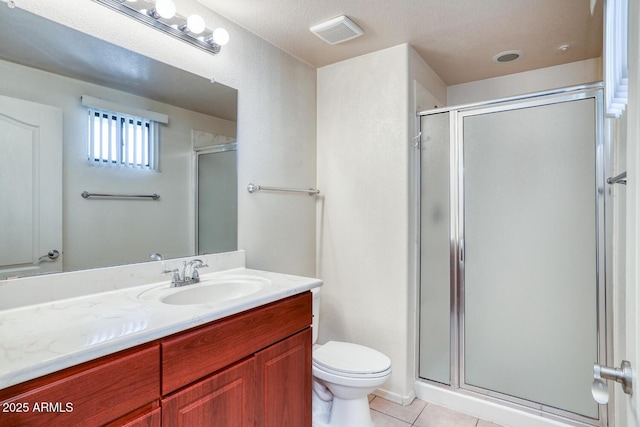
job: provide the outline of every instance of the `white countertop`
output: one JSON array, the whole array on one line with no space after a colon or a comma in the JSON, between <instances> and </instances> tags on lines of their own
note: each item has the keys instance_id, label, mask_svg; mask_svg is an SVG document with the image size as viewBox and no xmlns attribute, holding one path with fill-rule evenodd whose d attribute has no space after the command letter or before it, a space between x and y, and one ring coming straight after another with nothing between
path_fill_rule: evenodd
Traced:
<instances>
[{"instance_id":1,"label":"white countertop","mask_svg":"<svg viewBox=\"0 0 640 427\"><path fill-rule=\"evenodd\" d=\"M178 288L170 288L168 281L108 291L9 309L0 311L0 389L135 346L300 293L322 285L322 281L318 279L242 268L235 268L201 275L201 283ZM160 301L165 296L191 287L206 286L208 281L229 277L238 278L242 276L264 283L264 287L255 293L235 299L212 304L172 305Z\"/></svg>"}]
</instances>

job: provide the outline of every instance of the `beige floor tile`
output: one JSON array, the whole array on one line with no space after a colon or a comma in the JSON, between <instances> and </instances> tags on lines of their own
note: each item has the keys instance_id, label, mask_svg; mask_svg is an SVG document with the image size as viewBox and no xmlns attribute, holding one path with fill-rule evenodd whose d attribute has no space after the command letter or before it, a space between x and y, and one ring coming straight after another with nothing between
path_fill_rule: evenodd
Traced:
<instances>
[{"instance_id":1,"label":"beige floor tile","mask_svg":"<svg viewBox=\"0 0 640 427\"><path fill-rule=\"evenodd\" d=\"M410 423L414 423L427 404L427 402L417 399L415 399L410 405L406 406L394 403L379 397L377 397L372 401L370 401L370 407L375 410Z\"/></svg>"},{"instance_id":2,"label":"beige floor tile","mask_svg":"<svg viewBox=\"0 0 640 427\"><path fill-rule=\"evenodd\" d=\"M433 404L428 404L422 412L414 424L417 427L475 427L478 421L477 418L464 414Z\"/></svg>"},{"instance_id":3,"label":"beige floor tile","mask_svg":"<svg viewBox=\"0 0 640 427\"><path fill-rule=\"evenodd\" d=\"M371 410L371 417L375 427L411 427L411 424L390 416L374 410Z\"/></svg>"}]
</instances>

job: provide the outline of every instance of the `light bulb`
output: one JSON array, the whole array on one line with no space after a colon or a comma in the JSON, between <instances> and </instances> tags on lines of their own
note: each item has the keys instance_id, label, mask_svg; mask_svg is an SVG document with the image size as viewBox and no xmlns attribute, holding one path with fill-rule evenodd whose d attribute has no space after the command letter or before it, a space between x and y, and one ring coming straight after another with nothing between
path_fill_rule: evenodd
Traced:
<instances>
[{"instance_id":1,"label":"light bulb","mask_svg":"<svg viewBox=\"0 0 640 427\"><path fill-rule=\"evenodd\" d=\"M155 10L157 14L163 18L168 19L172 18L176 12L176 7L172 0L157 0L155 4Z\"/></svg>"},{"instance_id":2,"label":"light bulb","mask_svg":"<svg viewBox=\"0 0 640 427\"><path fill-rule=\"evenodd\" d=\"M200 34L205 28L205 23L204 19L200 16L196 14L193 14L188 17L187 22L187 27L189 31L195 34Z\"/></svg>"},{"instance_id":3,"label":"light bulb","mask_svg":"<svg viewBox=\"0 0 640 427\"><path fill-rule=\"evenodd\" d=\"M213 32L212 36L215 43L221 46L222 46L226 45L229 41L229 34L225 29L221 28L216 28Z\"/></svg>"}]
</instances>

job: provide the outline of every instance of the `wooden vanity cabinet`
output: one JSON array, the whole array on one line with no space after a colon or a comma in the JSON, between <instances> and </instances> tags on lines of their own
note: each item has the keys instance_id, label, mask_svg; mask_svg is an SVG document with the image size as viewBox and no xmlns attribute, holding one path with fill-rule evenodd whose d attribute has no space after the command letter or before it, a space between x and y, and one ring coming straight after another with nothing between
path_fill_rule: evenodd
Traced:
<instances>
[{"instance_id":1,"label":"wooden vanity cabinet","mask_svg":"<svg viewBox=\"0 0 640 427\"><path fill-rule=\"evenodd\" d=\"M156 343L120 352L27 382L0 391L0 426L97 426L107 424L158 400L160 389L160 346Z\"/></svg>"},{"instance_id":2,"label":"wooden vanity cabinet","mask_svg":"<svg viewBox=\"0 0 640 427\"><path fill-rule=\"evenodd\" d=\"M302 427L311 426L311 294L307 292L284 300L248 311L162 341L162 427L178 426L255 427Z\"/></svg>"},{"instance_id":3,"label":"wooden vanity cabinet","mask_svg":"<svg viewBox=\"0 0 640 427\"><path fill-rule=\"evenodd\" d=\"M256 427L310 427L312 418L311 410L312 368L312 333L310 327L289 338L271 346L257 353L256 358L257 375L256 380Z\"/></svg>"},{"instance_id":4,"label":"wooden vanity cabinet","mask_svg":"<svg viewBox=\"0 0 640 427\"><path fill-rule=\"evenodd\" d=\"M250 427L254 427L255 401L254 395L255 391L255 358L251 357L176 393L162 400L162 427L181 426Z\"/></svg>"},{"instance_id":5,"label":"wooden vanity cabinet","mask_svg":"<svg viewBox=\"0 0 640 427\"><path fill-rule=\"evenodd\" d=\"M159 401L156 401L151 404L146 406L117 420L104 426L105 427L161 427L161 409L159 405Z\"/></svg>"},{"instance_id":6,"label":"wooden vanity cabinet","mask_svg":"<svg viewBox=\"0 0 640 427\"><path fill-rule=\"evenodd\" d=\"M185 426L247 427L311 427L311 328L306 329L247 358L213 375L170 395L162 400L162 427Z\"/></svg>"},{"instance_id":7,"label":"wooden vanity cabinet","mask_svg":"<svg viewBox=\"0 0 640 427\"><path fill-rule=\"evenodd\" d=\"M216 321L166 338L1 390L0 405L15 409L15 404L28 404L29 411L0 412L0 426L98 426L157 427L161 426L268 427L311 427L311 335L312 299L310 291ZM34 403L41 406L42 402L56 404L55 411L46 413L33 411Z\"/></svg>"}]
</instances>

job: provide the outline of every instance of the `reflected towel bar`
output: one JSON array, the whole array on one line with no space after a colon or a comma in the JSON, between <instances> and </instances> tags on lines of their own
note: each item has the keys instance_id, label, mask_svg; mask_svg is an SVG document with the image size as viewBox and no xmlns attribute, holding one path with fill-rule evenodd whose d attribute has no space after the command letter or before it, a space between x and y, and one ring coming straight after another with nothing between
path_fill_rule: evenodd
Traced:
<instances>
[{"instance_id":1,"label":"reflected towel bar","mask_svg":"<svg viewBox=\"0 0 640 427\"><path fill-rule=\"evenodd\" d=\"M610 184L614 184L618 183L626 185L627 183L626 176L627 178L627 173L626 171L614 177L610 177L607 179L607 183Z\"/></svg>"},{"instance_id":2,"label":"reflected towel bar","mask_svg":"<svg viewBox=\"0 0 640 427\"><path fill-rule=\"evenodd\" d=\"M320 193L320 190L311 188L307 189L286 188L278 187L273 187L261 186L256 184L250 183L247 187L248 192L251 193L262 190L267 191L292 192L299 192L306 193L310 196L317 195Z\"/></svg>"},{"instance_id":3,"label":"reflected towel bar","mask_svg":"<svg viewBox=\"0 0 640 427\"><path fill-rule=\"evenodd\" d=\"M158 200L161 196L157 194L147 195L141 195L119 194L108 194L90 193L85 191L81 193L82 197L86 199L92 197L108 198L129 199L149 199Z\"/></svg>"}]
</instances>

